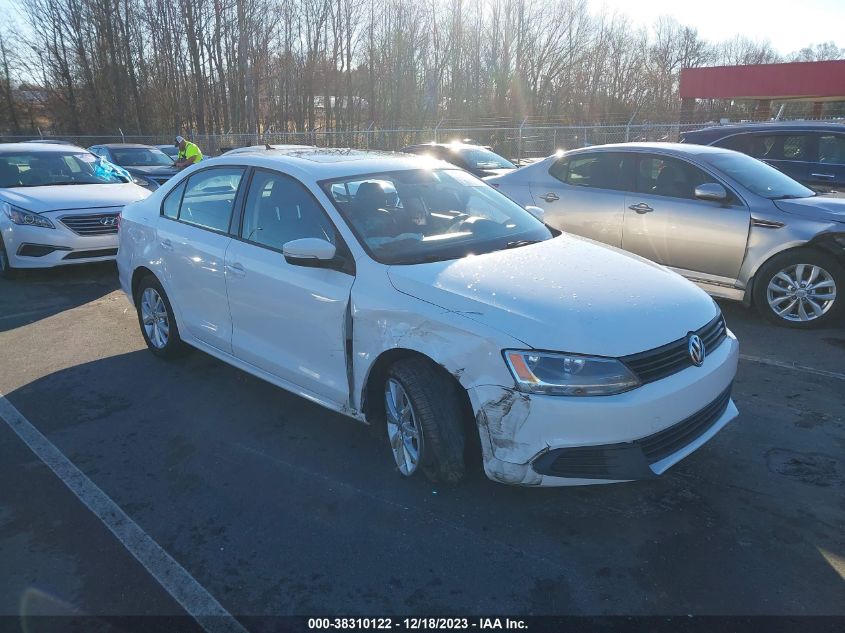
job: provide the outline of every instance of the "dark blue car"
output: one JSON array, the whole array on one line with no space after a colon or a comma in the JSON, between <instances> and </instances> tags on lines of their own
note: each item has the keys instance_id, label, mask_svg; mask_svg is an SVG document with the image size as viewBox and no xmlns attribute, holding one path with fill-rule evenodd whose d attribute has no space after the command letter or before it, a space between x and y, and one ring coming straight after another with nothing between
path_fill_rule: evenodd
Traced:
<instances>
[{"instance_id":1,"label":"dark blue car","mask_svg":"<svg viewBox=\"0 0 845 633\"><path fill-rule=\"evenodd\" d=\"M764 161L804 184L820 191L845 191L845 123L799 122L771 122L767 123L724 125L681 133L681 142L702 145L711 145L739 151Z\"/></svg>"}]
</instances>

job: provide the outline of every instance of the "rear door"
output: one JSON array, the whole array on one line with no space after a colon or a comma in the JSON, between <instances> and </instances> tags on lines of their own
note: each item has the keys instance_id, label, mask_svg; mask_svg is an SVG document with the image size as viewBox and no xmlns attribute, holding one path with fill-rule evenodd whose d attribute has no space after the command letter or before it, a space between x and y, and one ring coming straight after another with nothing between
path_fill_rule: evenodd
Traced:
<instances>
[{"instance_id":1,"label":"rear door","mask_svg":"<svg viewBox=\"0 0 845 633\"><path fill-rule=\"evenodd\" d=\"M688 272L699 273L720 278L727 283L737 279L746 250L751 212L738 196L718 178L687 161L672 157L647 153L638 153L635 168L635 192L626 195L623 248L659 263ZM695 199L694 191L696 186L713 182L723 185L729 193L728 201L724 203Z\"/></svg>"},{"instance_id":2,"label":"rear door","mask_svg":"<svg viewBox=\"0 0 845 633\"><path fill-rule=\"evenodd\" d=\"M845 190L845 133L817 133L816 138L817 156L816 161L812 166L811 175L814 185L825 186L841 192Z\"/></svg>"},{"instance_id":3,"label":"rear door","mask_svg":"<svg viewBox=\"0 0 845 633\"><path fill-rule=\"evenodd\" d=\"M157 232L168 294L179 312L180 328L199 340L225 352L231 352L232 323L230 317L224 269L225 253L232 240L228 233L245 172L244 167L212 167L195 172L181 185L169 193L162 206L162 217L159 222Z\"/></svg>"},{"instance_id":4,"label":"rear door","mask_svg":"<svg viewBox=\"0 0 845 633\"><path fill-rule=\"evenodd\" d=\"M245 201L239 236L231 244L226 255L225 265L232 325L232 349L235 356L282 379L338 404L347 403L349 394L345 340L347 309L354 279L352 258L321 205L303 184L289 176L275 171L255 169ZM288 263L282 253L284 243L301 238L320 238L331 242L345 258L346 266L341 269L308 267Z\"/></svg>"},{"instance_id":5,"label":"rear door","mask_svg":"<svg viewBox=\"0 0 845 633\"><path fill-rule=\"evenodd\" d=\"M548 171L539 170L539 174L529 185L534 204L545 210L544 222L554 227L618 247L622 245L622 231L624 216L625 192L629 185L628 153L596 151L563 157L552 164Z\"/></svg>"}]
</instances>

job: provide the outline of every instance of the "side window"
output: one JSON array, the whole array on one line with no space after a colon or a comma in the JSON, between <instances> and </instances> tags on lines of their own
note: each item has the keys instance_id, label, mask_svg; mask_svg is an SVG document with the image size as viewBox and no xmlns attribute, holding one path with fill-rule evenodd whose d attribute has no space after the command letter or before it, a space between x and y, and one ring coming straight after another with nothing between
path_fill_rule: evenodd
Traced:
<instances>
[{"instance_id":1,"label":"side window","mask_svg":"<svg viewBox=\"0 0 845 633\"><path fill-rule=\"evenodd\" d=\"M303 238L321 238L335 244L337 240L334 228L321 206L302 184L287 176L258 169L253 176L246 202L241 236L248 241L281 251L284 244L290 241Z\"/></svg>"},{"instance_id":2,"label":"side window","mask_svg":"<svg viewBox=\"0 0 845 633\"><path fill-rule=\"evenodd\" d=\"M757 158L772 160L787 160L800 161L809 159L808 135L798 134L789 135L785 134L777 135L754 135L753 149L748 153Z\"/></svg>"},{"instance_id":3,"label":"side window","mask_svg":"<svg viewBox=\"0 0 845 633\"><path fill-rule=\"evenodd\" d=\"M625 190L624 167L624 158L622 154L606 152L569 157L568 163L559 160L550 170L550 175L570 185L617 190Z\"/></svg>"},{"instance_id":4,"label":"side window","mask_svg":"<svg viewBox=\"0 0 845 633\"><path fill-rule=\"evenodd\" d=\"M163 203L161 213L164 216L173 219L177 219L179 212L179 208L186 185L186 181L184 181L168 194Z\"/></svg>"},{"instance_id":5,"label":"side window","mask_svg":"<svg viewBox=\"0 0 845 633\"><path fill-rule=\"evenodd\" d=\"M715 146L732 150L758 157L765 153L765 146L762 150L757 146L759 142L755 145L755 136L746 134L739 134L720 139L712 144Z\"/></svg>"},{"instance_id":6,"label":"side window","mask_svg":"<svg viewBox=\"0 0 845 633\"><path fill-rule=\"evenodd\" d=\"M178 217L180 221L221 232L228 231L237 192L244 173L244 169L227 167L208 169L198 172L188 178Z\"/></svg>"},{"instance_id":7,"label":"side window","mask_svg":"<svg viewBox=\"0 0 845 633\"><path fill-rule=\"evenodd\" d=\"M845 165L845 135L829 134L824 134L819 136L818 145L818 162L823 163Z\"/></svg>"},{"instance_id":8,"label":"side window","mask_svg":"<svg viewBox=\"0 0 845 633\"><path fill-rule=\"evenodd\" d=\"M636 174L636 189L640 193L680 198L695 199L694 191L697 186L715 180L705 172L687 162L671 158L656 156L644 156L640 158Z\"/></svg>"}]
</instances>

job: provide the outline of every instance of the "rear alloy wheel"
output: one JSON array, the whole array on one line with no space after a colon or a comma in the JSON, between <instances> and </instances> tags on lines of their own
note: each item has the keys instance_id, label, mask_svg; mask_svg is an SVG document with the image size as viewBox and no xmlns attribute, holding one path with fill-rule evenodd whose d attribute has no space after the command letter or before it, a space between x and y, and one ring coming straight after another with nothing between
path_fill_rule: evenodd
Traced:
<instances>
[{"instance_id":1,"label":"rear alloy wheel","mask_svg":"<svg viewBox=\"0 0 845 633\"><path fill-rule=\"evenodd\" d=\"M777 256L764 265L755 284L755 304L771 320L781 325L796 328L809 328L822 326L841 312L842 299L838 296L845 290L843 270L835 260L825 254L806 249L800 249Z\"/></svg>"},{"instance_id":2,"label":"rear alloy wheel","mask_svg":"<svg viewBox=\"0 0 845 633\"><path fill-rule=\"evenodd\" d=\"M172 357L182 350L182 343L171 307L166 295L161 285L155 277L146 276L139 285L136 297L139 322L143 336L150 350L155 354L162 357Z\"/></svg>"}]
</instances>

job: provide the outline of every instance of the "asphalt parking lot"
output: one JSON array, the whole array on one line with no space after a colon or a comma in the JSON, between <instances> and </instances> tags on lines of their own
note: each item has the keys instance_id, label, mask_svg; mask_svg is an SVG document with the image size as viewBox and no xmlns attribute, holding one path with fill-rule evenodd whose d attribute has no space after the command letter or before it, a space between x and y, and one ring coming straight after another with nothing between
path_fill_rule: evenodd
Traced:
<instances>
[{"instance_id":1,"label":"asphalt parking lot","mask_svg":"<svg viewBox=\"0 0 845 633\"><path fill-rule=\"evenodd\" d=\"M458 488L435 487L424 479L403 480L394 469L386 442L365 427L285 392L197 351L170 363L146 352L134 312L120 291L112 264L31 273L16 281L0 281L0 393L230 613L240 616L302 614L374 615L483 614L845 615L845 327L800 333L771 326L738 305L722 304L729 325L739 337L742 355L734 395L741 416L704 447L657 481L566 489L514 489L487 481L480 472ZM0 613L80 613L96 615L181 614L183 608L5 423L0 420Z\"/></svg>"}]
</instances>

